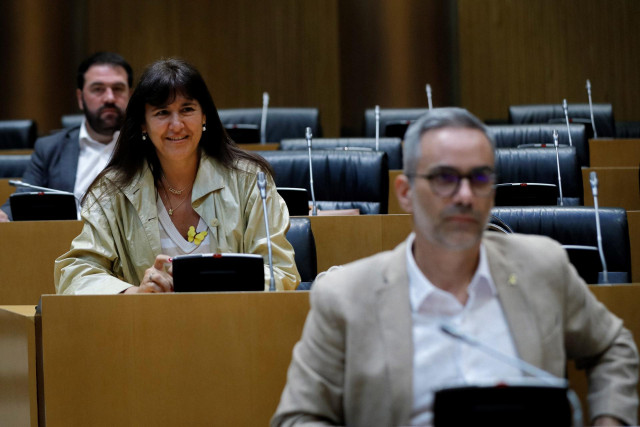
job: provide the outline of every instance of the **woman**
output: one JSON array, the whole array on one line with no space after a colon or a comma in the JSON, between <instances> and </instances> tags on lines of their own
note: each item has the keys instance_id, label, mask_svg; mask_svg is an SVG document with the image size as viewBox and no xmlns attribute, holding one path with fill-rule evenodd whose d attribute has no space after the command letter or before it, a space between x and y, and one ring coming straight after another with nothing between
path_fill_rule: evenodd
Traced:
<instances>
[{"instance_id":1,"label":"woman","mask_svg":"<svg viewBox=\"0 0 640 427\"><path fill-rule=\"evenodd\" d=\"M124 123L111 161L89 188L83 200L82 214L84 225L82 232L72 243L70 250L55 261L55 283L58 294L98 294L172 292L173 286L170 263L173 256L190 253L225 252L268 254L261 199L256 184L259 170L267 172L267 208L270 220L274 269L277 289L295 289L300 281L294 260L293 249L285 237L289 224L289 215L285 204L276 192L269 165L262 158L239 149L225 132L206 84L196 69L181 60L168 59L155 62L145 70L129 102ZM269 268L265 265L265 285L268 289Z\"/></svg>"}]
</instances>

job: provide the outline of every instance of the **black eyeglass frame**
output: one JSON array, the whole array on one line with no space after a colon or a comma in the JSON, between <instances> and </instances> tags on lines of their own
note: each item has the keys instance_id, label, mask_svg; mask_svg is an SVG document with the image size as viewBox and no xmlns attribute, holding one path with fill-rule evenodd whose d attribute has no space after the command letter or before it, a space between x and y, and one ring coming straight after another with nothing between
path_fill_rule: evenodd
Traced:
<instances>
[{"instance_id":1,"label":"black eyeglass frame","mask_svg":"<svg viewBox=\"0 0 640 427\"><path fill-rule=\"evenodd\" d=\"M486 197L490 195L495 188L497 176L493 169L487 166L483 166L473 169L466 174L462 174L457 169L448 167L438 168L433 171L426 174L408 174L409 179L418 178L426 179L429 182L431 190L437 195L441 197L452 197L459 191L462 180L466 178L469 182L472 193L478 197ZM433 181L444 174L450 175L456 177L455 185L450 192L443 193L434 185ZM477 177L483 174L488 178L488 182L478 182ZM483 186L487 184L486 193L483 188L477 185ZM477 193L480 188L481 192Z\"/></svg>"}]
</instances>

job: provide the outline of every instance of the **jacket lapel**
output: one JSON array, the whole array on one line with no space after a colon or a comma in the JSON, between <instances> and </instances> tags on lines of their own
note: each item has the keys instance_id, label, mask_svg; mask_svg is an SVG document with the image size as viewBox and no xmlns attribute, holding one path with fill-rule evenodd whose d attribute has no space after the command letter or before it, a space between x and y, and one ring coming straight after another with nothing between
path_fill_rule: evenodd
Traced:
<instances>
[{"instance_id":1,"label":"jacket lapel","mask_svg":"<svg viewBox=\"0 0 640 427\"><path fill-rule=\"evenodd\" d=\"M409 422L413 403L413 348L412 323L405 255L406 247L406 242L396 247L382 269L382 281L376 292L377 313L383 342L384 355L388 369L388 381L391 394L391 401L388 406L393 412L389 414L390 418L387 423L380 419L380 424L392 425L405 424Z\"/></svg>"},{"instance_id":2,"label":"jacket lapel","mask_svg":"<svg viewBox=\"0 0 640 427\"><path fill-rule=\"evenodd\" d=\"M527 286L535 286L535 283L526 283L526 274L519 270L517 261L512 254L505 254L498 242L486 238L482 241L485 245L491 274L497 289L499 299L512 335L513 340L520 358L538 367L542 367L543 359L542 345L535 314L528 303L525 290Z\"/></svg>"}]
</instances>

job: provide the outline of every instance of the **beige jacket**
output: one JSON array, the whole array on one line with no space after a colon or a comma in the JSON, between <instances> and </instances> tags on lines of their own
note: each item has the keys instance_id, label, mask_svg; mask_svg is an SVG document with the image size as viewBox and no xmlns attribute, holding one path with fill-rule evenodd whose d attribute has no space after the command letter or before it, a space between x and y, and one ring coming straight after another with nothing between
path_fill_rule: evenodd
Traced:
<instances>
[{"instance_id":1,"label":"beige jacket","mask_svg":"<svg viewBox=\"0 0 640 427\"><path fill-rule=\"evenodd\" d=\"M72 242L70 250L55 261L54 276L56 291L60 294L116 294L133 285L139 285L146 269L152 266L157 255L161 253L160 231L156 202L157 193L151 171L147 168L125 188L119 189L113 196L100 198L101 187L94 189L88 196L82 210L83 230ZM267 259L268 253L262 203L257 186L256 168L243 161L237 170L230 170L211 158L203 155L193 188L191 201L194 209L209 226L211 252L250 253L263 255ZM289 216L285 203L276 191L274 181L269 179L267 185L267 206L270 222L274 269L277 290L294 290L300 281L294 258L293 248L285 237L289 224ZM265 286L268 290L269 270L265 265ZM108 173L104 179L109 181Z\"/></svg>"},{"instance_id":2,"label":"beige jacket","mask_svg":"<svg viewBox=\"0 0 640 427\"><path fill-rule=\"evenodd\" d=\"M311 292L311 307L300 342L295 345L286 385L271 425L327 424L357 426L383 426L408 425L411 418L413 399L413 356L412 323L406 262L406 242L394 249L351 264L318 280ZM557 376L564 377L567 359L578 359L588 368L590 417L607 414L618 417L631 425L637 425L637 407L638 354L630 332L622 326L622 322L597 301L572 266L560 245L545 237L485 233L484 243L491 272L519 357Z\"/></svg>"}]
</instances>

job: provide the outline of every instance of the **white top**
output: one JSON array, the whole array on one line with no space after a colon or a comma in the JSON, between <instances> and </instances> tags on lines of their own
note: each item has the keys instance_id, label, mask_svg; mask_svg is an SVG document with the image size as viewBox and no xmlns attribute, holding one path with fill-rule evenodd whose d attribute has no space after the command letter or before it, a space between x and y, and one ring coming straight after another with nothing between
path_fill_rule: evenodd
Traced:
<instances>
[{"instance_id":1,"label":"white top","mask_svg":"<svg viewBox=\"0 0 640 427\"><path fill-rule=\"evenodd\" d=\"M207 235L199 246L192 242L188 242L177 229L171 220L167 210L160 197L157 197L157 203L158 215L160 226L160 236L162 253L169 256L174 257L180 255L200 253L211 253L210 242L210 232L204 220L200 218L195 232L208 231Z\"/></svg>"},{"instance_id":2,"label":"white top","mask_svg":"<svg viewBox=\"0 0 640 427\"><path fill-rule=\"evenodd\" d=\"M412 308L414 353L413 364L413 408L411 418L411 425L433 425L433 393L441 388L464 385L479 384L487 385L522 378L522 372L470 346L443 333L439 328L442 323L450 324L460 331L509 356L518 357L490 272L484 246L481 246L479 264L468 288L469 297L465 306L461 304L454 295L434 286L424 275L418 267L413 256L412 248L415 237L413 233L408 240L406 257L409 280L410 303Z\"/></svg>"},{"instance_id":3,"label":"white top","mask_svg":"<svg viewBox=\"0 0 640 427\"><path fill-rule=\"evenodd\" d=\"M112 140L107 144L99 142L91 138L86 127L86 117L81 124L79 135L79 157L74 189L77 206L84 195L89 186L95 178L106 166L111 157L115 147L115 143L119 135L119 131L114 132Z\"/></svg>"}]
</instances>

